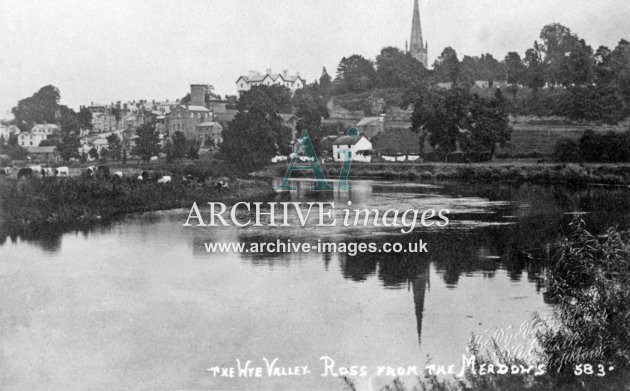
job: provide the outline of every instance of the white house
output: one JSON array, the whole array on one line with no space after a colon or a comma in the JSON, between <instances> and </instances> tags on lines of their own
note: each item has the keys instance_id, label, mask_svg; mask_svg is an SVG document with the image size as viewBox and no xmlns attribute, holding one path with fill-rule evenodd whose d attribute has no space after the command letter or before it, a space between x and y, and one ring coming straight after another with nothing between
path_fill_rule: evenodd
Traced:
<instances>
[{"instance_id":1,"label":"white house","mask_svg":"<svg viewBox=\"0 0 630 391\"><path fill-rule=\"evenodd\" d=\"M8 125L0 124L0 137L4 138L5 142L8 141L11 136L15 134L19 134L20 132L19 128L13 125Z\"/></svg>"},{"instance_id":2,"label":"white house","mask_svg":"<svg viewBox=\"0 0 630 391\"><path fill-rule=\"evenodd\" d=\"M357 137L343 136L338 138L332 143L333 151L333 157L334 161L344 161L345 157L343 150L351 150L351 160L359 162L371 162L372 148L372 144L364 135L360 135Z\"/></svg>"},{"instance_id":3,"label":"white house","mask_svg":"<svg viewBox=\"0 0 630 391\"><path fill-rule=\"evenodd\" d=\"M46 136L44 137L58 133L60 130L58 126L54 124L36 124L38 125L34 125L30 132L34 134L40 134Z\"/></svg>"},{"instance_id":4,"label":"white house","mask_svg":"<svg viewBox=\"0 0 630 391\"><path fill-rule=\"evenodd\" d=\"M28 133L20 133L18 136L18 145L22 147L38 147L43 140L47 138L46 134L38 133L26 132Z\"/></svg>"},{"instance_id":5,"label":"white house","mask_svg":"<svg viewBox=\"0 0 630 391\"><path fill-rule=\"evenodd\" d=\"M281 74L274 74L271 69L267 69L264 74L259 73L251 70L247 76L244 75L239 77L236 82L237 91L240 93L250 90L253 86L262 85L270 86L273 85L281 85L290 89L291 93L294 93L295 91L304 87L306 83L305 79L301 77L299 73L290 76L288 70L284 70Z\"/></svg>"}]
</instances>

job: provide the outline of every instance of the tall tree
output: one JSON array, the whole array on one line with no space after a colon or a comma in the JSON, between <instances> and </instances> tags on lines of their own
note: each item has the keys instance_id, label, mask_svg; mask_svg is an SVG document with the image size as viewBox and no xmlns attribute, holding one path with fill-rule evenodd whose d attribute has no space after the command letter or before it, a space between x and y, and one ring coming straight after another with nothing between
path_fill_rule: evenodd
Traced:
<instances>
[{"instance_id":1,"label":"tall tree","mask_svg":"<svg viewBox=\"0 0 630 391\"><path fill-rule=\"evenodd\" d=\"M544 68L540 48L537 42L535 42L534 47L527 50L524 58L525 72L524 78L526 85L536 92L545 85L545 79Z\"/></svg>"},{"instance_id":2,"label":"tall tree","mask_svg":"<svg viewBox=\"0 0 630 391\"><path fill-rule=\"evenodd\" d=\"M273 157L277 154L288 154L290 150L290 144L292 137L292 130L284 125L283 121L279 114L283 106L290 102L290 96L286 88L278 86L256 86L242 94L237 105L239 111L235 117L229 124L223 135L223 142L220 147L220 152L222 156L240 170L248 172L268 165Z\"/></svg>"},{"instance_id":3,"label":"tall tree","mask_svg":"<svg viewBox=\"0 0 630 391\"><path fill-rule=\"evenodd\" d=\"M446 47L438 58L434 64L434 72L439 81L444 82L451 82L455 85L459 82L460 72L460 64L455 50L451 47Z\"/></svg>"},{"instance_id":4,"label":"tall tree","mask_svg":"<svg viewBox=\"0 0 630 391\"><path fill-rule=\"evenodd\" d=\"M113 133L107 137L109 156L113 159L118 160L121 158L122 146L122 141L120 137L115 133Z\"/></svg>"},{"instance_id":5,"label":"tall tree","mask_svg":"<svg viewBox=\"0 0 630 391\"><path fill-rule=\"evenodd\" d=\"M12 110L17 125L22 130L30 130L34 124L43 123L56 123L57 106L60 99L60 94L58 89L52 85L48 85L43 87L30 97L20 100L17 105Z\"/></svg>"},{"instance_id":6,"label":"tall tree","mask_svg":"<svg viewBox=\"0 0 630 391\"><path fill-rule=\"evenodd\" d=\"M337 69L337 76L335 81L337 88L340 92L362 92L371 89L374 85L376 74L373 62L360 55L353 55L347 58L345 56L340 62Z\"/></svg>"},{"instance_id":7,"label":"tall tree","mask_svg":"<svg viewBox=\"0 0 630 391\"><path fill-rule=\"evenodd\" d=\"M83 106L80 109L78 115L77 113L79 125L82 129L92 129L92 112L87 108Z\"/></svg>"},{"instance_id":8,"label":"tall tree","mask_svg":"<svg viewBox=\"0 0 630 391\"><path fill-rule=\"evenodd\" d=\"M380 53L376 58L376 82L379 87L388 88L395 87L393 88L405 87L418 82L425 78L427 72L422 63L411 56L394 47L387 47L382 49Z\"/></svg>"},{"instance_id":9,"label":"tall tree","mask_svg":"<svg viewBox=\"0 0 630 391\"><path fill-rule=\"evenodd\" d=\"M181 131L178 131L173 134L172 139L172 148L173 146L172 155L172 159L180 159L185 157L188 150L188 144L187 140L185 136Z\"/></svg>"},{"instance_id":10,"label":"tall tree","mask_svg":"<svg viewBox=\"0 0 630 391\"><path fill-rule=\"evenodd\" d=\"M332 79L330 75L328 73L325 67L323 67L321 77L320 75L319 82L319 87L322 94L322 95L327 96L331 93L332 89Z\"/></svg>"},{"instance_id":11,"label":"tall tree","mask_svg":"<svg viewBox=\"0 0 630 391\"><path fill-rule=\"evenodd\" d=\"M160 152L159 135L155 128L154 124L146 123L136 130L137 139L133 148L133 153L145 161L150 161L151 157L155 156Z\"/></svg>"},{"instance_id":12,"label":"tall tree","mask_svg":"<svg viewBox=\"0 0 630 391\"><path fill-rule=\"evenodd\" d=\"M412 131L420 133L420 149L424 149L424 140L428 139L429 144L437 151L447 155L456 150L461 128L465 127L468 113L468 103L470 99L470 94L467 88L454 87L448 90L430 89L423 93L417 93L413 103L414 109L412 115Z\"/></svg>"},{"instance_id":13,"label":"tall tree","mask_svg":"<svg viewBox=\"0 0 630 391\"><path fill-rule=\"evenodd\" d=\"M495 96L491 99L485 99L478 96L474 95L470 103L469 114L467 117L467 127L469 131L469 137L467 145L467 148L476 152L482 152L489 151L492 159L494 156L497 145L503 146L510 138L512 130L509 124L506 101L502 94L501 89L496 89Z\"/></svg>"},{"instance_id":14,"label":"tall tree","mask_svg":"<svg viewBox=\"0 0 630 391\"><path fill-rule=\"evenodd\" d=\"M61 138L58 144L56 149L59 154L64 161L68 161L74 158L78 159L80 156L79 148L81 147L81 144L79 136L73 133L64 133Z\"/></svg>"},{"instance_id":15,"label":"tall tree","mask_svg":"<svg viewBox=\"0 0 630 391\"><path fill-rule=\"evenodd\" d=\"M517 52L509 52L506 56L504 60L506 75L507 83L513 86L521 84L525 84L525 80L526 68L520 56Z\"/></svg>"}]
</instances>

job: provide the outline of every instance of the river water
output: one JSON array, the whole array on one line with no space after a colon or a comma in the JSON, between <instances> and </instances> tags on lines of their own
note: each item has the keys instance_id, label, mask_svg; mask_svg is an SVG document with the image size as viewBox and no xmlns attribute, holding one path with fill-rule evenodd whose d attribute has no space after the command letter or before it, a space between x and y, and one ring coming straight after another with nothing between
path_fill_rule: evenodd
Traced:
<instances>
[{"instance_id":1,"label":"river water","mask_svg":"<svg viewBox=\"0 0 630 391\"><path fill-rule=\"evenodd\" d=\"M93 390L186 389L343 389L342 379L324 375L324 355L335 361L335 366L366 366L367 376L354 378L360 388L376 388L391 381L391 376L374 376L379 366L424 368L429 357L432 363L458 366L472 334L485 336L500 329L506 335L513 333L536 312L545 317L551 310L544 298L544 275L549 241L561 231L573 212L583 212L591 230L599 233L612 224L629 227L628 189L573 188L526 185L436 185L379 181L352 181L351 192L309 193L307 182L297 182L299 190L264 201L333 201L344 208L349 199L355 208L450 209L448 227L421 227L406 235L392 228L300 227L200 228L182 227L190 210L182 210L134 215L91 230L55 233L36 239L7 238L0 247L0 389L89 389ZM428 254L386 254L298 253L284 254L206 253L205 242L249 243L275 240L306 242L426 242ZM223 377L207 369L236 366L236 358L264 368L261 378ZM268 377L263 357L278 360L276 366L309 366L307 375Z\"/></svg>"}]
</instances>

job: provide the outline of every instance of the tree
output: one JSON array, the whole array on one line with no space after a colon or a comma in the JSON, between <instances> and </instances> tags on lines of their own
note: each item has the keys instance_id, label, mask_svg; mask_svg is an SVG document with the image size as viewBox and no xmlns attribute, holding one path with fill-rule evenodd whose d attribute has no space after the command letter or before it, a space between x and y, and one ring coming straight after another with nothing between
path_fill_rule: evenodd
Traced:
<instances>
[{"instance_id":1,"label":"tree","mask_svg":"<svg viewBox=\"0 0 630 391\"><path fill-rule=\"evenodd\" d=\"M250 90L243 93L238 102L239 111L235 117L229 124L223 136L223 142L220 147L220 152L223 157L241 170L248 171L263 167L277 154L288 154L290 150L290 143L292 138L291 129L285 126L279 114L281 108L290 97L286 88L278 86L255 86Z\"/></svg>"},{"instance_id":2,"label":"tree","mask_svg":"<svg viewBox=\"0 0 630 391\"><path fill-rule=\"evenodd\" d=\"M520 56L517 52L510 52L505 56L504 62L506 73L506 79L507 83L513 86L516 86L520 84L525 84L525 80L526 68Z\"/></svg>"},{"instance_id":3,"label":"tree","mask_svg":"<svg viewBox=\"0 0 630 391\"><path fill-rule=\"evenodd\" d=\"M185 136L181 131L178 131L173 134L172 139L172 149L171 153L172 155L172 159L180 159L185 157L189 148L187 140Z\"/></svg>"},{"instance_id":4,"label":"tree","mask_svg":"<svg viewBox=\"0 0 630 391\"><path fill-rule=\"evenodd\" d=\"M92 112L87 108L83 106L80 109L79 113L77 115L80 128L85 129L90 129L90 131L93 127L92 122Z\"/></svg>"},{"instance_id":5,"label":"tree","mask_svg":"<svg viewBox=\"0 0 630 391\"><path fill-rule=\"evenodd\" d=\"M414 97L412 119L412 131L420 133L420 150L423 151L425 139L428 139L430 145L439 152L448 155L456 150L460 134L459 130L465 126L467 118L470 95L468 89L455 87L449 90L429 89L422 93L416 93Z\"/></svg>"},{"instance_id":6,"label":"tree","mask_svg":"<svg viewBox=\"0 0 630 391\"><path fill-rule=\"evenodd\" d=\"M509 125L508 114L506 108L506 101L502 94L501 90L497 89L493 98L489 100L474 95L470 103L469 114L467 117L467 127L469 131L469 137L466 144L467 149L471 150L478 153L489 151L493 159L497 145L503 146L510 138L512 129Z\"/></svg>"},{"instance_id":7,"label":"tree","mask_svg":"<svg viewBox=\"0 0 630 391\"><path fill-rule=\"evenodd\" d=\"M111 158L116 160L120 159L122 150L122 141L120 137L115 133L110 134L106 139L108 143L108 146L109 154Z\"/></svg>"},{"instance_id":8,"label":"tree","mask_svg":"<svg viewBox=\"0 0 630 391\"><path fill-rule=\"evenodd\" d=\"M289 113L292 111L291 104L291 93L289 89L280 85L275 85L267 86L262 85L253 87L248 91L242 93L237 103L237 110L241 112L245 112L272 113L276 114L281 113Z\"/></svg>"},{"instance_id":9,"label":"tree","mask_svg":"<svg viewBox=\"0 0 630 391\"><path fill-rule=\"evenodd\" d=\"M199 159L199 143L196 142L192 140L188 142L188 149L186 155L187 159L195 160Z\"/></svg>"},{"instance_id":10,"label":"tree","mask_svg":"<svg viewBox=\"0 0 630 391\"><path fill-rule=\"evenodd\" d=\"M88 156L93 159L97 159L99 158L99 154L97 149L93 147L88 151Z\"/></svg>"},{"instance_id":11,"label":"tree","mask_svg":"<svg viewBox=\"0 0 630 391\"><path fill-rule=\"evenodd\" d=\"M296 128L300 131L307 130L317 156L321 154L320 146L322 138L328 135L322 127L322 118L329 118L330 116L323 97L316 95L308 94L297 94L294 100L295 110L295 115L297 119Z\"/></svg>"},{"instance_id":12,"label":"tree","mask_svg":"<svg viewBox=\"0 0 630 391\"><path fill-rule=\"evenodd\" d=\"M373 62L360 55L353 55L347 58L343 57L337 68L337 76L335 81L337 90L341 92L362 92L371 89L374 85L376 77L376 73Z\"/></svg>"},{"instance_id":13,"label":"tree","mask_svg":"<svg viewBox=\"0 0 630 391\"><path fill-rule=\"evenodd\" d=\"M133 154L137 155L144 161L150 161L151 157L155 156L160 152L159 135L155 128L154 124L149 123L145 123L136 131L137 139L134 147L133 148Z\"/></svg>"},{"instance_id":14,"label":"tree","mask_svg":"<svg viewBox=\"0 0 630 391\"><path fill-rule=\"evenodd\" d=\"M442 82L451 82L455 85L459 82L460 70L460 64L455 50L451 47L446 47L438 58L434 64L434 72L438 80Z\"/></svg>"},{"instance_id":15,"label":"tree","mask_svg":"<svg viewBox=\"0 0 630 391\"><path fill-rule=\"evenodd\" d=\"M544 64L543 66L540 48L537 42L535 42L534 47L527 50L524 59L525 70L524 75L524 80L526 85L536 92L545 85Z\"/></svg>"},{"instance_id":16,"label":"tree","mask_svg":"<svg viewBox=\"0 0 630 391\"><path fill-rule=\"evenodd\" d=\"M30 97L20 100L16 106L12 110L17 126L23 131L30 130L34 124L43 123L55 123L58 105L60 98L59 90L51 84L43 87Z\"/></svg>"},{"instance_id":17,"label":"tree","mask_svg":"<svg viewBox=\"0 0 630 391\"><path fill-rule=\"evenodd\" d=\"M319 82L319 86L321 93L325 96L329 95L332 90L332 79L331 77L328 73L325 67L323 67L321 77L320 75Z\"/></svg>"},{"instance_id":18,"label":"tree","mask_svg":"<svg viewBox=\"0 0 630 391\"><path fill-rule=\"evenodd\" d=\"M418 82L426 77L427 72L423 64L411 56L394 47L387 47L382 49L380 53L376 58L376 83L379 87L388 88L393 88L405 87Z\"/></svg>"},{"instance_id":19,"label":"tree","mask_svg":"<svg viewBox=\"0 0 630 391\"><path fill-rule=\"evenodd\" d=\"M80 158L80 154L79 149L81 146L80 138L76 134L72 133L64 133L61 138L58 144L56 149L59 154L64 161L68 161L74 158Z\"/></svg>"}]
</instances>

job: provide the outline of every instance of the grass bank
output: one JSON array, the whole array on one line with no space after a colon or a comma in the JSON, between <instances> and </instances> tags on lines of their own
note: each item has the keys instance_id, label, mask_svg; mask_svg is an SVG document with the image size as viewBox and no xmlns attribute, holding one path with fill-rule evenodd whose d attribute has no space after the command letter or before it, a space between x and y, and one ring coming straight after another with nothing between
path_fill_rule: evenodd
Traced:
<instances>
[{"instance_id":1,"label":"grass bank","mask_svg":"<svg viewBox=\"0 0 630 391\"><path fill-rule=\"evenodd\" d=\"M251 199L269 192L268 183L257 180L233 179L227 189L217 190L211 180L187 182L175 180L171 183L159 184L154 181L139 181L133 178L119 180L105 179L101 180L81 177L69 178L35 178L18 180L14 178L0 178L0 236L13 235L36 235L47 230L89 226L128 213L143 212L188 207L194 202L202 203L212 201L230 202L245 199Z\"/></svg>"},{"instance_id":2,"label":"grass bank","mask_svg":"<svg viewBox=\"0 0 630 391\"><path fill-rule=\"evenodd\" d=\"M540 183L600 184L607 185L630 185L630 166L618 165L543 164L542 164L516 162L512 163L449 164L439 163L353 163L350 170L350 178L357 178L414 181L418 180L429 181L493 182L498 181L506 181ZM327 178L337 178L341 170L341 163L333 164L329 163L321 165ZM289 164L284 163L273 166L263 174L283 177ZM302 175L312 177L311 172L305 171ZM299 176L300 172L295 171L292 175Z\"/></svg>"}]
</instances>

